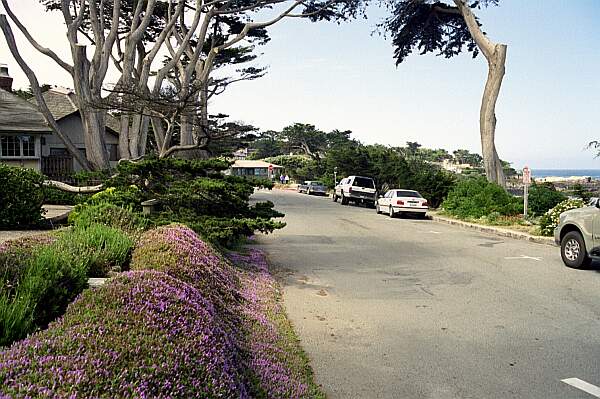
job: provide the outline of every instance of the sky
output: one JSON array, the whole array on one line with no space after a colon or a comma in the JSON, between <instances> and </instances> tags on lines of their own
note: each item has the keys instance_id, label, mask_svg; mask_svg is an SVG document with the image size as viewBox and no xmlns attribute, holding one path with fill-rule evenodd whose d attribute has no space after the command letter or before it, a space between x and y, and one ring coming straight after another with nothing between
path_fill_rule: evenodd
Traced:
<instances>
[{"instance_id":1,"label":"sky","mask_svg":"<svg viewBox=\"0 0 600 399\"><path fill-rule=\"evenodd\" d=\"M238 83L212 102L210 113L224 112L236 120L252 124L262 130L279 130L296 122L312 124L324 131L351 130L355 138L366 144L403 145L408 141L416 141L429 148L444 148L450 151L461 148L480 153L479 126L479 109L488 66L482 55L474 59L466 53L452 59L415 53L396 68L391 42L372 31L386 14L386 10L369 9L368 18L341 24L315 23L297 19L284 20L270 28L271 41L257 50L262 53L255 65L269 66L267 76L253 81ZM496 147L501 158L520 168L526 165L534 169L563 168L600 168L600 158L585 148L589 141L600 137L600 0L500 0L500 6L477 11L484 29L492 40L508 46L506 73L497 106ZM69 52L64 37L64 27L58 15L44 12L37 0L8 0L38 41L70 60ZM19 38L23 54L42 82L73 87L71 79L52 62L37 53ZM10 55L4 40L0 37L0 62L8 65L16 87L28 87L28 82Z\"/></svg>"}]
</instances>

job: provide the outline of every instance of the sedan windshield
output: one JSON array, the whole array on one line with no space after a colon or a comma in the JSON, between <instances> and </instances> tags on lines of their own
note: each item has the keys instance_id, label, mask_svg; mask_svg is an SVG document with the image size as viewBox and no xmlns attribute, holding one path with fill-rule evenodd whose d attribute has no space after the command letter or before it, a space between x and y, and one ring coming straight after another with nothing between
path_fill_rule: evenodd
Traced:
<instances>
[{"instance_id":1,"label":"sedan windshield","mask_svg":"<svg viewBox=\"0 0 600 399\"><path fill-rule=\"evenodd\" d=\"M405 197L418 198L422 198L420 194L418 192L414 191L407 191L399 190L397 191L396 192L396 196L399 197Z\"/></svg>"}]
</instances>

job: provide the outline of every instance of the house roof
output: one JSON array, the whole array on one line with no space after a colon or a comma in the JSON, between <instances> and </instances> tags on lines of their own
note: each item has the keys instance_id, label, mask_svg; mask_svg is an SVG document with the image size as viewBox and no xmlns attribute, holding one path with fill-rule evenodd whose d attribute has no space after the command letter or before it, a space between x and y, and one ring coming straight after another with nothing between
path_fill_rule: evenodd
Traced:
<instances>
[{"instance_id":1,"label":"house roof","mask_svg":"<svg viewBox=\"0 0 600 399\"><path fill-rule=\"evenodd\" d=\"M233 163L232 168L268 168L270 164L271 165L275 168L283 168L283 167L275 164L266 162L261 160L236 160L234 164Z\"/></svg>"},{"instance_id":2,"label":"house roof","mask_svg":"<svg viewBox=\"0 0 600 399\"><path fill-rule=\"evenodd\" d=\"M51 132L43 116L39 111L36 106L16 95L7 91L0 89L0 131L11 131L22 132L20 131L46 133Z\"/></svg>"},{"instance_id":3,"label":"house roof","mask_svg":"<svg viewBox=\"0 0 600 399\"><path fill-rule=\"evenodd\" d=\"M77 104L77 97L73 90L60 87L53 87L42 94L45 101L54 118L58 121L79 111ZM120 121L115 117L107 113L106 120L106 127L115 134L119 134L120 130ZM28 100L35 104L36 103L35 98Z\"/></svg>"}]
</instances>

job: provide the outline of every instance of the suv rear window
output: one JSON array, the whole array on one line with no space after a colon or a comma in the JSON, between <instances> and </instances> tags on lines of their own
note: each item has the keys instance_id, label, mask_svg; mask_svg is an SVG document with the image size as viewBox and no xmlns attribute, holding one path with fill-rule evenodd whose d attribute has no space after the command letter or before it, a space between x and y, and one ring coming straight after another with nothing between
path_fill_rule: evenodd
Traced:
<instances>
[{"instance_id":1,"label":"suv rear window","mask_svg":"<svg viewBox=\"0 0 600 399\"><path fill-rule=\"evenodd\" d=\"M352 185L354 186L368 188L375 188L373 179L362 177L355 177Z\"/></svg>"}]
</instances>

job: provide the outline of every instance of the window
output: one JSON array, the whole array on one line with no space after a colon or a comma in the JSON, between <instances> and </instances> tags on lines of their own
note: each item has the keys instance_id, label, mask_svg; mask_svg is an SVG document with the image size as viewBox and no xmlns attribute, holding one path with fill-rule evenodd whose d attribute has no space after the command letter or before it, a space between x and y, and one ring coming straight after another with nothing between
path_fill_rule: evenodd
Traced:
<instances>
[{"instance_id":1,"label":"window","mask_svg":"<svg viewBox=\"0 0 600 399\"><path fill-rule=\"evenodd\" d=\"M398 190L395 194L399 197L419 198L421 198L421 196L418 192L414 191L404 191Z\"/></svg>"},{"instance_id":2,"label":"window","mask_svg":"<svg viewBox=\"0 0 600 399\"><path fill-rule=\"evenodd\" d=\"M5 157L36 157L35 144L35 137L27 135L5 135L0 137L0 156Z\"/></svg>"},{"instance_id":3,"label":"window","mask_svg":"<svg viewBox=\"0 0 600 399\"><path fill-rule=\"evenodd\" d=\"M373 180L369 178L361 177L355 177L353 184L353 186L368 188L375 188Z\"/></svg>"}]
</instances>

